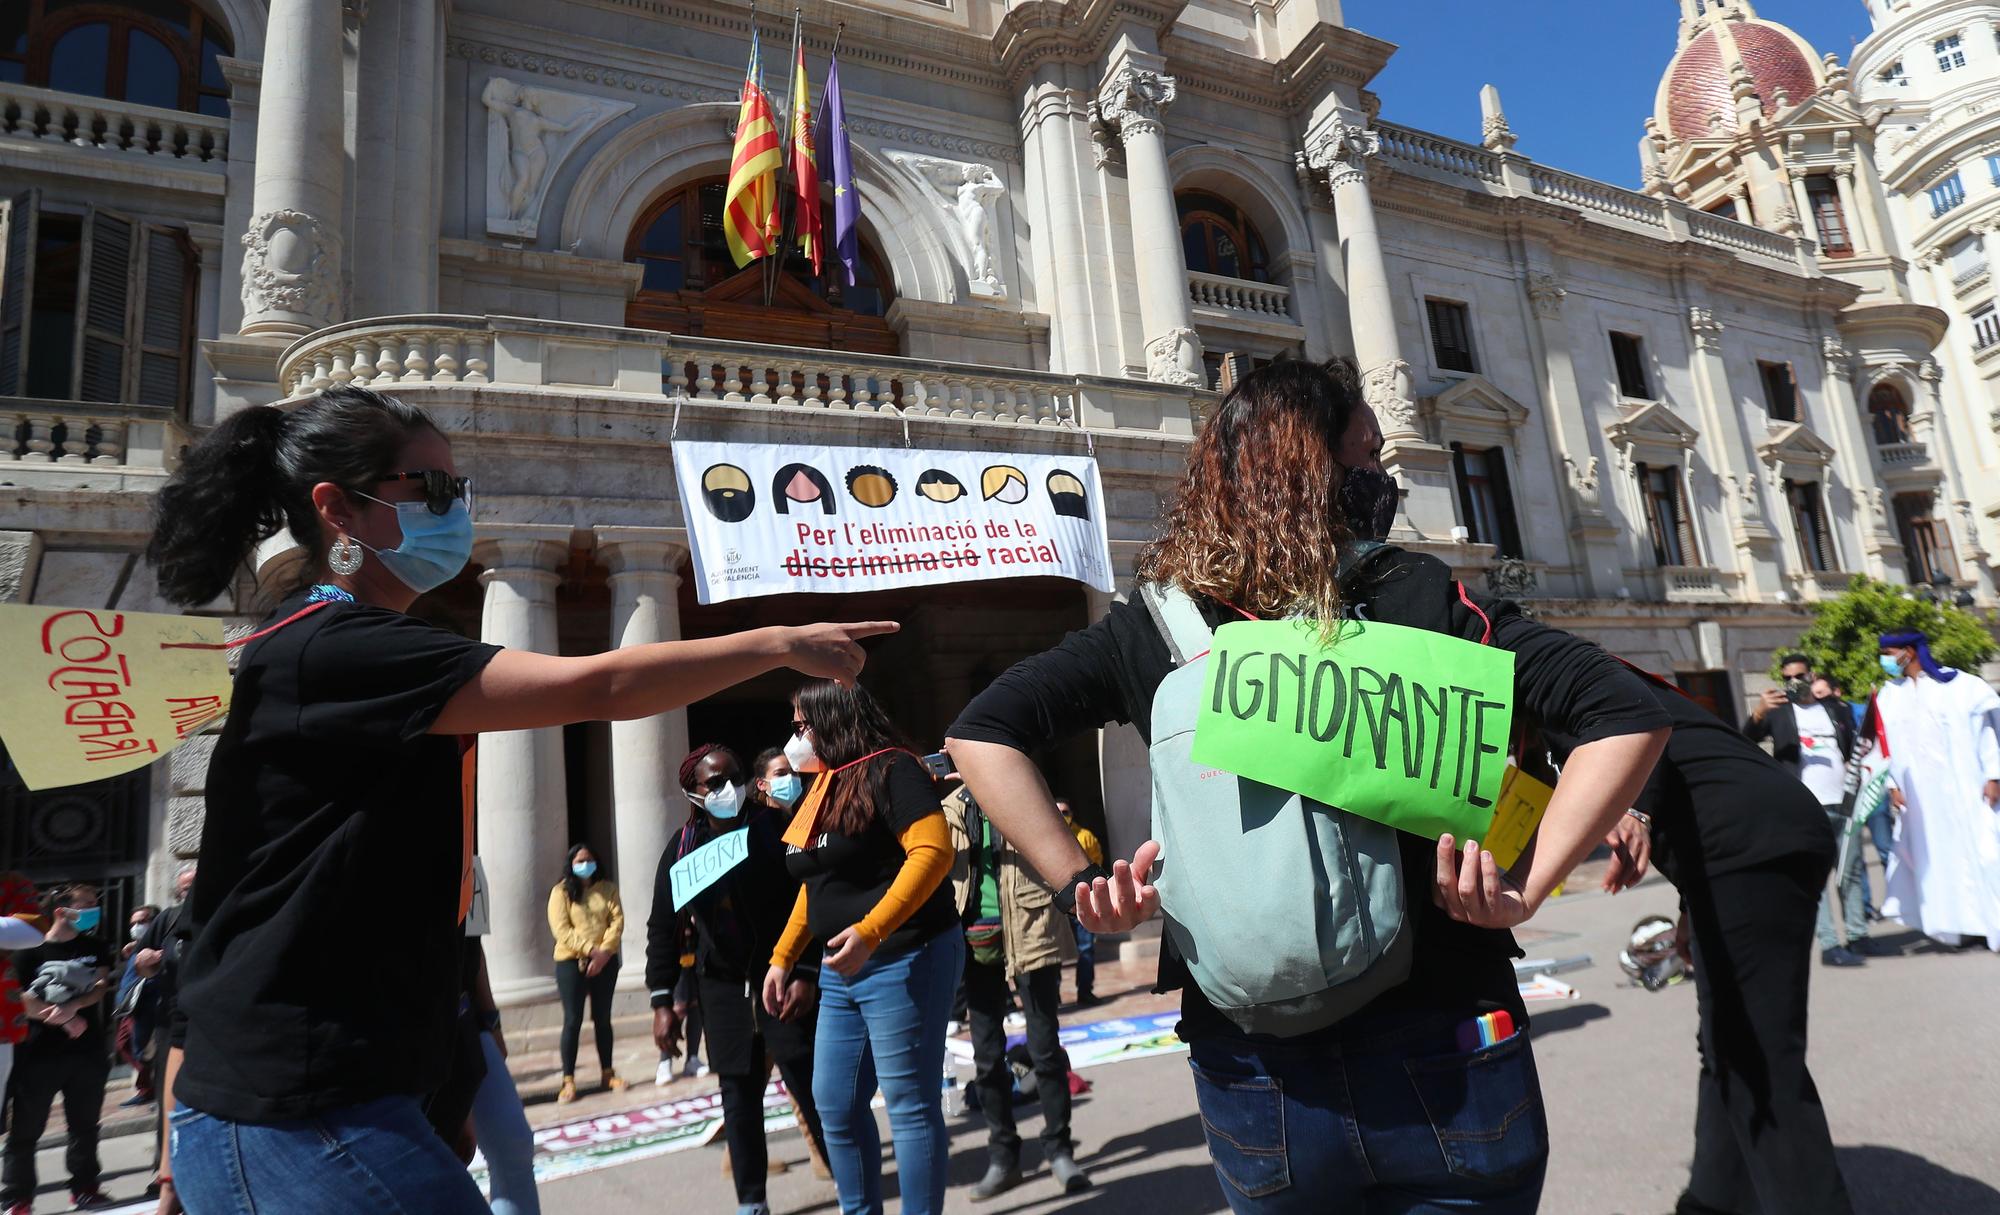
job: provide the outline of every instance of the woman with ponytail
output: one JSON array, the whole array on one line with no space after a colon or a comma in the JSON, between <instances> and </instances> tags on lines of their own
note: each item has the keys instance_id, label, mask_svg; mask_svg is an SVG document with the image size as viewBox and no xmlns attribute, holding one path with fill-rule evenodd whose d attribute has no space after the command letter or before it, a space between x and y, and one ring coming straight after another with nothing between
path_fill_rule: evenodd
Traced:
<instances>
[{"instance_id":1,"label":"woman with ponytail","mask_svg":"<svg viewBox=\"0 0 2000 1215\"><path fill-rule=\"evenodd\" d=\"M781 666L824 677L852 678L864 662L858 639L896 626L872 624L763 629L728 637L627 647L594 656L559 657L478 644L407 614L417 597L453 579L468 562L474 537L466 487L446 438L422 410L372 391L344 385L289 411L257 406L231 416L192 448L160 495L149 555L165 598L191 607L211 603L237 586L257 545L283 529L306 554L296 584L241 649L233 702L209 766L201 867L191 899L175 1048L169 1063L171 1166L160 1179L200 1215L282 1209L292 1215L368 1212L470 1215L488 1209L462 1165L426 1122L421 1102L441 1082L459 1001L458 962L473 847L461 789L462 754L472 735L660 714Z\"/></svg>"},{"instance_id":2,"label":"woman with ponytail","mask_svg":"<svg viewBox=\"0 0 2000 1215\"><path fill-rule=\"evenodd\" d=\"M936 786L928 770L872 696L857 686L814 681L795 694L792 739L785 750L792 767L813 781L785 835L790 872L804 882L762 985L766 1011L782 1017L797 1001L796 967L814 942L824 947L812 1084L843 1215L882 1215L882 1152L870 1102L880 1082L894 1141L903 1211L910 1215L942 1213L950 1149L939 1085L952 998L964 969L965 945L947 878L954 854Z\"/></svg>"}]
</instances>

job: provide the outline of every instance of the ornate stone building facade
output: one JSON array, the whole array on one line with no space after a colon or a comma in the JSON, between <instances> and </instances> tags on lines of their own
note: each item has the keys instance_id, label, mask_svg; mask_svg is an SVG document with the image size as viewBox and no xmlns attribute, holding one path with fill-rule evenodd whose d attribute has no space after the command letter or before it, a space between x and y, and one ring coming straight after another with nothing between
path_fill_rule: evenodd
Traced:
<instances>
[{"instance_id":1,"label":"ornate stone building facade","mask_svg":"<svg viewBox=\"0 0 2000 1215\"><path fill-rule=\"evenodd\" d=\"M1951 461L1960 371L1937 347L1948 325L1909 266L1872 242L1845 259L1801 229L1812 199L1794 192L1789 230L1716 214L1706 193L1784 201L1758 75L1723 73L1718 110L1751 130L1648 135L1649 189L1626 191L1523 158L1494 91L1479 146L1396 126L1367 87L1396 49L1344 24L1337 0L810 0L806 53L818 79L837 24L863 219L861 275L850 287L790 265L771 300L728 260L717 224L752 13L738 0L181 0L84 9L31 0L0 29L0 152L9 198L0 320L0 401L14 436L0 456L0 597L155 610L142 566L149 497L188 438L231 410L351 382L392 390L435 411L477 487L477 566L419 606L436 619L506 644L566 653L824 616L893 615L906 625L875 662L873 684L916 735L934 740L965 699L1012 661L1107 610L1109 598L1056 582L702 607L693 596L667 446L676 438L1093 452L1105 473L1115 561L1128 574L1217 389L1279 355L1355 356L1408 493L1396 534L1734 712L1815 600L1858 572L1907 579L1913 549L1952 556L1952 591L1991 598L1987 547L1949 511L1973 497ZM637 906L684 804L670 774L690 736L755 748L782 738L785 680L774 678L656 721L490 736L480 750L480 845L495 897L494 981L510 1000L549 988L543 899L572 837L596 841ZM119 793L137 823L103 865L155 891L197 838L203 758L198 747ZM1048 757L1053 777L1128 850L1144 833L1148 790L1137 736L1121 728ZM1800 153L1812 165L1866 139L1846 77L1799 52L1784 101L1817 106ZM1751 13L1745 4L1686 1L1689 46ZM10 795L59 827L111 796L86 787L63 800ZM1888 441L1868 402L1884 381L1903 393L1902 430ZM1685 159L1715 134L1752 173ZM257 591L251 577L209 612L247 618ZM782 63L788 29L761 24L766 62ZM1906 521L1899 503L1924 489L1941 507ZM296 558L275 544L259 564L267 580ZM32 865L98 864L57 848Z\"/></svg>"}]
</instances>

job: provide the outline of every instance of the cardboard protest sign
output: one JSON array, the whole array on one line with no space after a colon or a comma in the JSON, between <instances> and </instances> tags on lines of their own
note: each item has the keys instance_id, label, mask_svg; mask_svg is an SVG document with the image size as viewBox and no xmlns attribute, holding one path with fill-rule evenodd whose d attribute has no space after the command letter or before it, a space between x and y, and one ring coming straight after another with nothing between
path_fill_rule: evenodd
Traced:
<instances>
[{"instance_id":1,"label":"cardboard protest sign","mask_svg":"<svg viewBox=\"0 0 2000 1215\"><path fill-rule=\"evenodd\" d=\"M717 838L685 855L670 868L670 880L674 895L674 910L679 911L691 900L747 858L749 833L740 829L725 832Z\"/></svg>"},{"instance_id":2,"label":"cardboard protest sign","mask_svg":"<svg viewBox=\"0 0 2000 1215\"><path fill-rule=\"evenodd\" d=\"M1416 628L1374 622L1344 621L1332 646L1324 643L1317 623L1290 620L1233 622L1216 631L1192 754L1195 762L1287 790L1414 834L1484 839L1498 798L1513 716L1515 659L1511 652Z\"/></svg>"},{"instance_id":3,"label":"cardboard protest sign","mask_svg":"<svg viewBox=\"0 0 2000 1215\"><path fill-rule=\"evenodd\" d=\"M1554 789L1510 763L1506 767L1492 822L1483 836L1476 836L1485 850L1492 853L1497 866L1504 872L1516 863L1534 836L1554 794Z\"/></svg>"},{"instance_id":4,"label":"cardboard protest sign","mask_svg":"<svg viewBox=\"0 0 2000 1215\"><path fill-rule=\"evenodd\" d=\"M232 684L225 658L222 621L213 618L0 604L0 736L25 785L34 791L118 776L153 762L228 709Z\"/></svg>"}]
</instances>

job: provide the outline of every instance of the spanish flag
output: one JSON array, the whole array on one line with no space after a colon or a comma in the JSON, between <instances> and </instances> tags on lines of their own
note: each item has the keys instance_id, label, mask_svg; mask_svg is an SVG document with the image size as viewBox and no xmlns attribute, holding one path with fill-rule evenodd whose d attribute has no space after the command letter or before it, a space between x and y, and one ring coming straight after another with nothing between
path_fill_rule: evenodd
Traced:
<instances>
[{"instance_id":1,"label":"spanish flag","mask_svg":"<svg viewBox=\"0 0 2000 1215\"><path fill-rule=\"evenodd\" d=\"M755 31L743 88L730 174L724 200L724 232L733 260L739 268L773 252L780 236L776 178L782 159L776 121L769 99L761 87L761 54Z\"/></svg>"},{"instance_id":2,"label":"spanish flag","mask_svg":"<svg viewBox=\"0 0 2000 1215\"><path fill-rule=\"evenodd\" d=\"M821 272L822 250L822 228L819 175L817 166L810 101L810 89L803 48L801 44L796 50L793 75L790 144L789 151L795 201L795 222L799 248L810 258L815 276Z\"/></svg>"}]
</instances>

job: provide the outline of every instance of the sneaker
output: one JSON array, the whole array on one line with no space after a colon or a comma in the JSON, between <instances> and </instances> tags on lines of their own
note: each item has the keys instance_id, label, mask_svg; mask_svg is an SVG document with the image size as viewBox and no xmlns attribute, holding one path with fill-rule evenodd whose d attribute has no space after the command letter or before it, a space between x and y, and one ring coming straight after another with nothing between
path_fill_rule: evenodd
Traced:
<instances>
[{"instance_id":1,"label":"sneaker","mask_svg":"<svg viewBox=\"0 0 2000 1215\"><path fill-rule=\"evenodd\" d=\"M152 1104L155 1098L150 1094L135 1092L132 1096L119 1103L121 1108L132 1108Z\"/></svg>"},{"instance_id":2,"label":"sneaker","mask_svg":"<svg viewBox=\"0 0 2000 1215\"><path fill-rule=\"evenodd\" d=\"M1851 968L1866 966L1866 960L1848 948L1836 946L1822 951L1822 964L1827 966Z\"/></svg>"},{"instance_id":3,"label":"sneaker","mask_svg":"<svg viewBox=\"0 0 2000 1215\"><path fill-rule=\"evenodd\" d=\"M737 1211L737 1215L771 1215L771 1209L767 1203L740 1204Z\"/></svg>"},{"instance_id":4,"label":"sneaker","mask_svg":"<svg viewBox=\"0 0 2000 1215\"><path fill-rule=\"evenodd\" d=\"M105 1210L120 1205L94 1187L84 1191L72 1191L72 1210L79 1211Z\"/></svg>"},{"instance_id":5,"label":"sneaker","mask_svg":"<svg viewBox=\"0 0 2000 1215\"><path fill-rule=\"evenodd\" d=\"M1100 1006L1107 1001L1093 992L1079 993L1073 1007L1080 1009L1087 1009Z\"/></svg>"},{"instance_id":6,"label":"sneaker","mask_svg":"<svg viewBox=\"0 0 2000 1215\"><path fill-rule=\"evenodd\" d=\"M697 1061L682 1070L681 1077L690 1079L704 1077L710 1073L710 1069L705 1063Z\"/></svg>"},{"instance_id":7,"label":"sneaker","mask_svg":"<svg viewBox=\"0 0 2000 1215\"><path fill-rule=\"evenodd\" d=\"M1869 937L1863 937L1849 943L1849 950L1864 957L1901 957L1901 950L1895 946Z\"/></svg>"},{"instance_id":8,"label":"sneaker","mask_svg":"<svg viewBox=\"0 0 2000 1215\"><path fill-rule=\"evenodd\" d=\"M656 1087L666 1087L673 1083L676 1077L676 1063L672 1060L663 1060L657 1065L655 1083Z\"/></svg>"}]
</instances>

